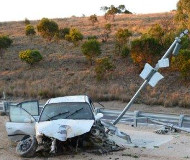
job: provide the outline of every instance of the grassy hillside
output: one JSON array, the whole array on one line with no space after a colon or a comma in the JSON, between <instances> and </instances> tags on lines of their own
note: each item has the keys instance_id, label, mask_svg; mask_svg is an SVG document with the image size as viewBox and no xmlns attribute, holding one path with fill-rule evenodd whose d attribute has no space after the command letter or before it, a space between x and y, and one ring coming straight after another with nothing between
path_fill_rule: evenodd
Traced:
<instances>
[{"instance_id":1,"label":"grassy hillside","mask_svg":"<svg viewBox=\"0 0 190 160\"><path fill-rule=\"evenodd\" d=\"M35 36L32 40L25 36L25 26L24 22L12 22L0 23L0 34L8 34L13 40L13 44L0 59L0 94L5 91L8 96L12 96L30 98L45 98L59 96L78 94L87 94L95 100L117 100L128 101L138 88L143 81L139 76L139 70L132 62L131 57L123 58L114 56L114 35L118 28L127 28L133 32L133 38L138 36L149 28L152 24L159 23L166 25L171 22L174 13L160 13L158 14L136 15L117 15L114 22L109 22L113 25L111 36L108 42L101 44L102 56L108 55L113 57L113 61L116 69L108 74L105 79L101 81L97 81L93 66L89 65L82 53L81 54L80 45L75 47L70 43L65 41L55 42L47 42L38 35ZM181 80L179 74L165 70L166 71L162 72L165 77L154 89L148 86L138 99L138 103L153 104L159 104L167 106L172 106L177 105L186 107L190 107L190 90L189 83ZM73 16L72 18L58 19L53 19L58 23L61 28L68 27L76 27L83 33L85 37L92 35L100 36L103 31L103 26L107 23L103 17L98 17L99 22L93 26L87 17L78 18ZM44 58L40 63L33 67L31 67L20 61L18 55L19 51L26 49L38 49L42 54ZM30 22L36 27L37 21Z\"/></svg>"}]
</instances>

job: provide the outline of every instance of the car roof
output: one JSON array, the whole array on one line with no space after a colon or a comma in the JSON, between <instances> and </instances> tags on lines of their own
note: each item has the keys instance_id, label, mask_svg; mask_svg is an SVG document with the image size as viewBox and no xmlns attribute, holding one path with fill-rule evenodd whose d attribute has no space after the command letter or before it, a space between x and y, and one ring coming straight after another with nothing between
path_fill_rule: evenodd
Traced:
<instances>
[{"instance_id":1,"label":"car roof","mask_svg":"<svg viewBox=\"0 0 190 160\"><path fill-rule=\"evenodd\" d=\"M49 99L46 103L47 104L57 103L70 102L84 102L91 103L89 101L89 97L85 95L73 95L75 96L70 96L58 97Z\"/></svg>"}]
</instances>

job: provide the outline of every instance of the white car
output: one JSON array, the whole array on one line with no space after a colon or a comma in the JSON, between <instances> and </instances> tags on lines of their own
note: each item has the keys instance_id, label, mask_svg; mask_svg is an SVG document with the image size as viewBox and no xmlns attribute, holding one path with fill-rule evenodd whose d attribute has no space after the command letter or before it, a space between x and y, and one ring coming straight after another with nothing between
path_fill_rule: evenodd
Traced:
<instances>
[{"instance_id":1,"label":"white car","mask_svg":"<svg viewBox=\"0 0 190 160\"><path fill-rule=\"evenodd\" d=\"M47 101L45 105L40 112L39 104L38 101L28 101L20 103L15 106L10 106L10 122L6 122L6 128L8 136L11 140L18 141L16 151L20 156L25 157L30 157L34 156L37 150L42 150L48 153L55 153L59 151L63 152L70 145L74 146L83 145L90 142L95 143L95 138L99 138L102 143L108 143L108 137L105 131L105 126L111 126L107 123L101 123L100 119L104 115L101 113L97 113L90 98L87 96L81 95L79 96L67 96L63 97L53 98ZM123 133L117 131L117 133L129 141L130 141L129 136ZM114 150L113 146L118 149L119 145L118 147L114 142L109 150ZM114 132L116 128L112 126L111 128L114 128ZM109 145L105 144L103 145L108 147Z\"/></svg>"}]
</instances>

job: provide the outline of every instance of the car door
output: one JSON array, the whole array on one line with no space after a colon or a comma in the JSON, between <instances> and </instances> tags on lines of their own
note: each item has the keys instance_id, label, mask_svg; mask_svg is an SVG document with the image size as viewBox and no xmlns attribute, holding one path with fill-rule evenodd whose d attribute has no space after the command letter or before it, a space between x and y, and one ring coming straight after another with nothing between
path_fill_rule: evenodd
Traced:
<instances>
[{"instance_id":1,"label":"car door","mask_svg":"<svg viewBox=\"0 0 190 160\"><path fill-rule=\"evenodd\" d=\"M14 141L19 141L26 135L35 135L35 122L36 122L39 115L39 105L38 101L27 101L14 105L10 105L9 118L9 122L6 123L6 130L10 139Z\"/></svg>"}]
</instances>

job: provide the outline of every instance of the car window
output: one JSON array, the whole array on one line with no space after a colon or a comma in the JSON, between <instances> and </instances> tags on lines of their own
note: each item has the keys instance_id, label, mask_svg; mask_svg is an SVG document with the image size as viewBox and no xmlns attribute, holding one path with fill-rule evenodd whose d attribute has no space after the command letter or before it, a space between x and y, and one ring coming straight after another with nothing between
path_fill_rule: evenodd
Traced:
<instances>
[{"instance_id":1,"label":"car window","mask_svg":"<svg viewBox=\"0 0 190 160\"><path fill-rule=\"evenodd\" d=\"M10 106L10 120L11 122L24 123L28 123L33 122L35 121L33 117L23 109L17 106Z\"/></svg>"},{"instance_id":2,"label":"car window","mask_svg":"<svg viewBox=\"0 0 190 160\"><path fill-rule=\"evenodd\" d=\"M33 116L35 116L39 115L39 106L38 101L29 101L27 102L23 102L18 105L24 109Z\"/></svg>"},{"instance_id":3,"label":"car window","mask_svg":"<svg viewBox=\"0 0 190 160\"><path fill-rule=\"evenodd\" d=\"M76 102L74 103L63 103L51 104L47 104L42 112L41 116L40 121L54 120L59 119L94 119L92 111L88 103L80 103Z\"/></svg>"}]
</instances>

